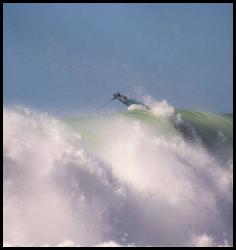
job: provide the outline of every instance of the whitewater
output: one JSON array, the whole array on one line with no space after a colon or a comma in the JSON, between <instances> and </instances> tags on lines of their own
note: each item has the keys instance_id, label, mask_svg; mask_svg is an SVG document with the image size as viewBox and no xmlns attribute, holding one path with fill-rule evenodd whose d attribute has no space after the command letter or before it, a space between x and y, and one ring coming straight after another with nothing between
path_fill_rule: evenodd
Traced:
<instances>
[{"instance_id":1,"label":"whitewater","mask_svg":"<svg viewBox=\"0 0 236 250\"><path fill-rule=\"evenodd\" d=\"M3 233L4 246L164 246L233 246L233 121L232 114L223 114L175 109L165 101L151 102L151 112L133 104L125 111L63 120L43 112L20 106L4 107L3 116Z\"/></svg>"}]
</instances>

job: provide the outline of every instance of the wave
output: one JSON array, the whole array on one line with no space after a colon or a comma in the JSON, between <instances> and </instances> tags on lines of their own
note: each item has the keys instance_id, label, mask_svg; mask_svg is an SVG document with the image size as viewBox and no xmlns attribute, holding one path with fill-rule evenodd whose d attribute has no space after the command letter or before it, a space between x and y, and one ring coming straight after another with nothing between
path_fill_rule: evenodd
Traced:
<instances>
[{"instance_id":1,"label":"wave","mask_svg":"<svg viewBox=\"0 0 236 250\"><path fill-rule=\"evenodd\" d=\"M233 189L232 125L233 121L232 116L172 109L166 103L162 105L165 112L140 110L134 107L125 112L99 116L78 118L62 121L45 113L41 113L22 107L4 108L3 117L4 190L3 197L3 229L5 246L219 246L232 245L233 217L232 193Z\"/></svg>"}]
</instances>

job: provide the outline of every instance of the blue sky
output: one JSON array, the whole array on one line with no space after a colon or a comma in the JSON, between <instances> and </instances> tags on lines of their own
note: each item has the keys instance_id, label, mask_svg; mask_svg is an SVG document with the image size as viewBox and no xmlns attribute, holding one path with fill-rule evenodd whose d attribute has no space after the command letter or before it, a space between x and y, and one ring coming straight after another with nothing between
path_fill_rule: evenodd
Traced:
<instances>
[{"instance_id":1,"label":"blue sky","mask_svg":"<svg viewBox=\"0 0 236 250\"><path fill-rule=\"evenodd\" d=\"M150 95L158 100L166 99L170 104L177 108L198 109L219 112L233 112L233 8L232 4L8 4L4 3L3 16L3 59L4 101L5 105L19 104L54 113L91 110L99 106L109 99L116 90L133 97L137 97L139 92ZM123 108L121 104L113 103L112 107Z\"/></svg>"}]
</instances>

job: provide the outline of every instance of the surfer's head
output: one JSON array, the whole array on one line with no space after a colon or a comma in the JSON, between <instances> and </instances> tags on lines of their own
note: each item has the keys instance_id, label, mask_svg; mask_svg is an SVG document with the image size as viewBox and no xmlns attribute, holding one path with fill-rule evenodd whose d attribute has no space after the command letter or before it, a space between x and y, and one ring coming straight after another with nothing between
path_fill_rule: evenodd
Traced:
<instances>
[{"instance_id":1,"label":"surfer's head","mask_svg":"<svg viewBox=\"0 0 236 250\"><path fill-rule=\"evenodd\" d=\"M113 94L114 98L121 97L121 95L118 91L117 93Z\"/></svg>"}]
</instances>

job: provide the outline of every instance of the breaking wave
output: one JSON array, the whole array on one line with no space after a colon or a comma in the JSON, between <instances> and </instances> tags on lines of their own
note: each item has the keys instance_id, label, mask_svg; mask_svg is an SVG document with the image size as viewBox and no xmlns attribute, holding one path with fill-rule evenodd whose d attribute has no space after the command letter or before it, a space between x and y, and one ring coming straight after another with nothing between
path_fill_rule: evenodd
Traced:
<instances>
[{"instance_id":1,"label":"breaking wave","mask_svg":"<svg viewBox=\"0 0 236 250\"><path fill-rule=\"evenodd\" d=\"M133 108L126 112L96 117L74 119L62 121L45 113L41 113L22 107L4 108L3 117L4 189L3 198L4 246L230 246L234 243L232 237L233 225L232 221L233 215L232 194L233 190L232 117L213 114L187 111L177 111L164 101L161 106L154 108L150 112Z\"/></svg>"}]
</instances>

